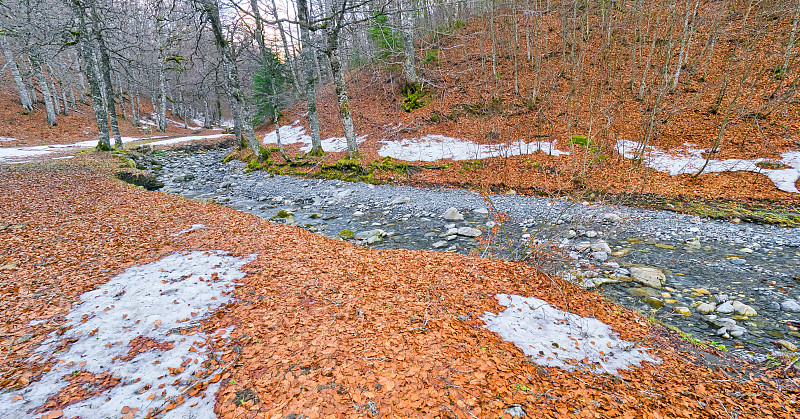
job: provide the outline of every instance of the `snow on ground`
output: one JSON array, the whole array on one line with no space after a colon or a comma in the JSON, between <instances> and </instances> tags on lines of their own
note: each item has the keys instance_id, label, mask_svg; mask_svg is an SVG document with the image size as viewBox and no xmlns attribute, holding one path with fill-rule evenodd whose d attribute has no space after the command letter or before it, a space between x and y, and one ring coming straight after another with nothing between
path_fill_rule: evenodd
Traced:
<instances>
[{"instance_id":1,"label":"snow on ground","mask_svg":"<svg viewBox=\"0 0 800 419\"><path fill-rule=\"evenodd\" d=\"M9 137L0 137L0 142L11 141L18 141L18 139Z\"/></svg>"},{"instance_id":2,"label":"snow on ground","mask_svg":"<svg viewBox=\"0 0 800 419\"><path fill-rule=\"evenodd\" d=\"M766 169L758 166L758 162L770 162L770 160L762 158L750 160L740 159L727 159L721 160L711 159L703 173L719 172L746 171L764 174L771 179L777 188L787 192L800 193L795 184L800 176L800 151L790 151L782 154L782 158L779 162L790 167L782 169ZM646 146L645 151L645 165L654 169L672 175L698 173L705 162L703 155L707 150L694 148L692 144L685 143L683 150L672 152L666 152L654 146ZM632 159L637 156L637 151L641 149L642 143L628 140L619 140L614 148L625 158Z\"/></svg>"},{"instance_id":3,"label":"snow on ground","mask_svg":"<svg viewBox=\"0 0 800 419\"><path fill-rule=\"evenodd\" d=\"M392 141L386 139L380 142L384 144L377 153L382 157L392 157L399 160L412 161L434 161L442 159L464 160L475 159L483 159L493 157L507 157L531 154L541 151L550 155L557 156L569 154L569 152L557 150L554 142L535 141L528 144L521 140L508 144L504 143L491 145L477 144L466 140L438 135L428 135L420 138L396 140Z\"/></svg>"},{"instance_id":4,"label":"snow on ground","mask_svg":"<svg viewBox=\"0 0 800 419\"><path fill-rule=\"evenodd\" d=\"M299 149L303 152L309 152L311 149L311 136L307 135L304 127L299 125L299 121L295 121L290 125L280 126L281 143L284 145L293 144L305 144ZM321 140L323 150L326 152L340 152L347 151L347 145L345 137L333 137ZM276 130L266 134L262 142L264 144L277 144L277 139ZM357 137L357 142L360 143L366 140L366 136Z\"/></svg>"},{"instance_id":5,"label":"snow on ground","mask_svg":"<svg viewBox=\"0 0 800 419\"><path fill-rule=\"evenodd\" d=\"M614 331L607 325L594 318L587 318L551 307L546 301L531 297L524 297L516 295L497 294L499 304L508 308L497 314L486 312L482 318L487 329L498 334L505 340L513 343L535 362L540 365L561 368L569 371L586 368L592 372L618 374L618 369L626 369L644 362L661 362L648 354L645 348L635 347L633 343L619 339Z\"/></svg>"},{"instance_id":6,"label":"snow on ground","mask_svg":"<svg viewBox=\"0 0 800 419\"><path fill-rule=\"evenodd\" d=\"M377 153L382 157L392 157L399 160L414 161L432 161L449 158L455 160L480 159L491 157L507 157L526 154L531 154L540 151L557 156L570 153L555 149L554 142L530 142L518 141L510 144L482 145L459 139L438 135L430 135L419 138L398 140L400 141L383 140L379 141L384 144ZM304 144L300 151L307 152L311 150L311 137L306 134L305 128L296 121L289 125L280 127L281 144ZM333 137L322 140L322 149L327 152L339 152L347 150L346 140L342 137ZM273 131L266 134L263 140L263 144L277 144L277 133ZM357 139L359 143L367 139L365 135Z\"/></svg>"},{"instance_id":7,"label":"snow on ground","mask_svg":"<svg viewBox=\"0 0 800 419\"><path fill-rule=\"evenodd\" d=\"M8 147L0 148L0 163L21 163L30 161L31 160L19 161L21 159L32 157L40 157L57 151L76 148L91 148L97 146L98 140L88 140L72 144L59 144L23 147ZM229 134L212 134L210 135L186 136L147 143L151 145L166 145L199 140L219 138ZM148 137L121 137L123 144L125 144L133 142L166 138L166 136L150 136ZM112 137L111 142L113 146L114 141Z\"/></svg>"},{"instance_id":8,"label":"snow on ground","mask_svg":"<svg viewBox=\"0 0 800 419\"><path fill-rule=\"evenodd\" d=\"M215 394L220 384L211 384L205 392L192 397L181 391L198 380L195 375L209 356L203 346L207 338L206 334L181 335L179 330L191 327L232 299L227 293L233 289L235 281L246 276L239 268L253 259L232 257L217 251L196 251L189 253L177 253L150 264L132 267L98 288L82 295L80 301L66 316L67 332L61 336L53 333L37 352L46 358L52 355L55 366L37 381L20 390L0 394L0 417L12 418L34 417L33 411L70 383L64 378L83 370L93 373L109 372L121 379L118 385L97 395L64 408L64 417L96 418L101 417L120 417L120 411L126 406L137 410L135 417L144 417L149 409L163 407L166 399L184 395L184 403L167 413L165 417L180 418L214 418ZM151 339L159 343L170 342L174 345L171 349L151 349L131 355L131 341L137 338ZM68 339L77 340L66 350L56 352L57 345ZM219 339L227 337L229 330L216 331Z\"/></svg>"},{"instance_id":9,"label":"snow on ground","mask_svg":"<svg viewBox=\"0 0 800 419\"><path fill-rule=\"evenodd\" d=\"M179 143L183 142L187 142L206 139L213 139L223 137L231 134L212 134L210 135L188 136L169 139L152 142L147 144L152 146L161 145L167 145Z\"/></svg>"}]
</instances>

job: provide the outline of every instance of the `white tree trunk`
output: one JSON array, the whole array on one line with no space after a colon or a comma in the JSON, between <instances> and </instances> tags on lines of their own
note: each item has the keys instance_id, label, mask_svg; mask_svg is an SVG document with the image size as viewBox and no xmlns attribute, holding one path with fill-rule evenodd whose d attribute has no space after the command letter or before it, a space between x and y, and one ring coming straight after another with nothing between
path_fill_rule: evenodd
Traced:
<instances>
[{"instance_id":1,"label":"white tree trunk","mask_svg":"<svg viewBox=\"0 0 800 419\"><path fill-rule=\"evenodd\" d=\"M47 123L51 126L57 125L56 117L49 86L44 73L43 67L38 58L32 58L31 60L42 94L45 105L47 117Z\"/></svg>"},{"instance_id":2,"label":"white tree trunk","mask_svg":"<svg viewBox=\"0 0 800 419\"><path fill-rule=\"evenodd\" d=\"M321 143L318 118L317 114L316 91L316 81L314 75L314 62L316 61L311 39L309 28L309 12L307 0L298 0L297 5L301 36L302 48L301 52L302 56L303 68L305 75L305 92L307 108L307 113L306 117L310 127L312 142L312 147L309 154L315 156L320 156L324 154Z\"/></svg>"},{"instance_id":3,"label":"white tree trunk","mask_svg":"<svg viewBox=\"0 0 800 419\"><path fill-rule=\"evenodd\" d=\"M404 72L407 83L419 88L419 80L416 72L415 61L414 33L415 25L415 19L414 14L415 12L409 4L409 0L400 0L401 16L402 36L404 47Z\"/></svg>"},{"instance_id":4,"label":"white tree trunk","mask_svg":"<svg viewBox=\"0 0 800 419\"><path fill-rule=\"evenodd\" d=\"M21 104L23 108L28 111L33 111L33 106L32 101L25 84L18 66L5 36L0 36L0 47L3 51L4 56L7 62L19 94Z\"/></svg>"}]
</instances>

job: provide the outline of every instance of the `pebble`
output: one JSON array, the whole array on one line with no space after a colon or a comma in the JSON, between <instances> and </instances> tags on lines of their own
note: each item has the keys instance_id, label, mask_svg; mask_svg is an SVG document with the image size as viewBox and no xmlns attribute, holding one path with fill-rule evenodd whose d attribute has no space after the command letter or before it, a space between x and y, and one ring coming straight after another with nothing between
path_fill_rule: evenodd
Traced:
<instances>
[{"instance_id":1,"label":"pebble","mask_svg":"<svg viewBox=\"0 0 800 419\"><path fill-rule=\"evenodd\" d=\"M697 311L703 314L709 314L713 312L715 308L715 304L711 303L703 303L696 307Z\"/></svg>"},{"instance_id":2,"label":"pebble","mask_svg":"<svg viewBox=\"0 0 800 419\"><path fill-rule=\"evenodd\" d=\"M745 316L754 316L758 314L751 306L742 303L738 301L734 301L732 305L733 308L736 313Z\"/></svg>"},{"instance_id":3,"label":"pebble","mask_svg":"<svg viewBox=\"0 0 800 419\"><path fill-rule=\"evenodd\" d=\"M782 339L775 342L786 350L792 352L797 352L798 350L798 346L793 343Z\"/></svg>"},{"instance_id":4,"label":"pebble","mask_svg":"<svg viewBox=\"0 0 800 419\"><path fill-rule=\"evenodd\" d=\"M780 308L785 311L794 312L800 312L800 303L799 303L795 300L787 300L780 303Z\"/></svg>"},{"instance_id":5,"label":"pebble","mask_svg":"<svg viewBox=\"0 0 800 419\"><path fill-rule=\"evenodd\" d=\"M731 301L725 301L725 302L716 307L716 312L723 314L729 314L734 312L734 310L733 305Z\"/></svg>"},{"instance_id":6,"label":"pebble","mask_svg":"<svg viewBox=\"0 0 800 419\"><path fill-rule=\"evenodd\" d=\"M464 220L464 216L454 207L450 207L444 212L443 217L445 220L450 221L462 221Z\"/></svg>"}]
</instances>

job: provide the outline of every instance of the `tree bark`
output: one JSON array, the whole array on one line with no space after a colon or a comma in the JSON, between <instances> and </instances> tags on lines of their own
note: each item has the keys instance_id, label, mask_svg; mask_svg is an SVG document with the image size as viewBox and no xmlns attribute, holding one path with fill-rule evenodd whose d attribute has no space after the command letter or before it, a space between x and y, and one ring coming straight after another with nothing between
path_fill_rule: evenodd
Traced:
<instances>
[{"instance_id":1,"label":"tree bark","mask_svg":"<svg viewBox=\"0 0 800 419\"><path fill-rule=\"evenodd\" d=\"M317 114L316 91L316 81L314 75L314 50L311 42L309 12L307 0L297 0L298 17L300 22L300 26L302 48L301 52L303 60L303 68L305 75L305 92L307 108L307 113L306 117L310 127L312 142L312 147L309 154L313 156L320 156L324 154L321 143L318 118Z\"/></svg>"},{"instance_id":2,"label":"tree bark","mask_svg":"<svg viewBox=\"0 0 800 419\"><path fill-rule=\"evenodd\" d=\"M408 0L400 0L400 14L402 30L401 30L404 47L404 72L407 83L418 88L419 80L416 72L415 59L414 34L415 22L414 11L409 7ZM335 78L335 70L334 75Z\"/></svg>"},{"instance_id":3,"label":"tree bark","mask_svg":"<svg viewBox=\"0 0 800 419\"><path fill-rule=\"evenodd\" d=\"M100 150L111 150L108 129L108 120L105 107L103 105L102 96L100 86L101 82L95 70L93 54L92 38L89 33L86 23L87 17L85 6L81 0L72 0L72 7L78 19L78 42L83 59L84 71L87 77L92 100L92 104L98 129L98 144L97 148Z\"/></svg>"},{"instance_id":4,"label":"tree bark","mask_svg":"<svg viewBox=\"0 0 800 419\"><path fill-rule=\"evenodd\" d=\"M18 66L5 36L0 36L0 47L3 51L4 56L7 62L19 94L21 104L23 108L28 111L33 111L33 106L32 101L25 84Z\"/></svg>"},{"instance_id":5,"label":"tree bark","mask_svg":"<svg viewBox=\"0 0 800 419\"><path fill-rule=\"evenodd\" d=\"M241 88L240 83L237 66L223 32L222 24L220 20L219 11L217 0L198 0L201 5L214 35L215 43L222 59L222 66L224 73L226 89L235 118L238 113L241 123L241 127L243 131L244 139L256 156L260 156L260 143L255 134L252 122L252 116L247 101ZM243 140L239 136L238 140Z\"/></svg>"},{"instance_id":6,"label":"tree bark","mask_svg":"<svg viewBox=\"0 0 800 419\"><path fill-rule=\"evenodd\" d=\"M38 57L32 57L31 62L38 81L45 105L47 118L47 123L51 126L57 125L56 117L49 86L45 76L42 64Z\"/></svg>"},{"instance_id":7,"label":"tree bark","mask_svg":"<svg viewBox=\"0 0 800 419\"><path fill-rule=\"evenodd\" d=\"M272 12L273 16L278 23L278 28L284 51L286 63L288 64L291 71L293 84L295 91L295 97L303 92L300 85L301 81L297 73L296 64L296 59L290 59L291 55L288 47L289 43L287 41L286 32L284 29L277 11L275 0L272 0Z\"/></svg>"}]
</instances>

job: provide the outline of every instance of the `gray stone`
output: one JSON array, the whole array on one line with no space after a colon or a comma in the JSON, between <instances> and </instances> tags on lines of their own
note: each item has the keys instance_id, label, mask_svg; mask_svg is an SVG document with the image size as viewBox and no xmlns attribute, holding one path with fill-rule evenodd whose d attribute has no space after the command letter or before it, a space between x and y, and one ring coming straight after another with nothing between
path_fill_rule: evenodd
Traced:
<instances>
[{"instance_id":1,"label":"gray stone","mask_svg":"<svg viewBox=\"0 0 800 419\"><path fill-rule=\"evenodd\" d=\"M709 314L713 312L716 306L712 303L702 303L695 309L699 312L703 314Z\"/></svg>"},{"instance_id":2,"label":"gray stone","mask_svg":"<svg viewBox=\"0 0 800 419\"><path fill-rule=\"evenodd\" d=\"M613 223L617 223L623 221L622 217L617 214L613 213L608 213L603 216L603 221L606 222Z\"/></svg>"},{"instance_id":3,"label":"gray stone","mask_svg":"<svg viewBox=\"0 0 800 419\"><path fill-rule=\"evenodd\" d=\"M401 204L405 203L409 203L411 200L411 198L407 197L397 197L390 202L390 205Z\"/></svg>"},{"instance_id":4,"label":"gray stone","mask_svg":"<svg viewBox=\"0 0 800 419\"><path fill-rule=\"evenodd\" d=\"M592 251L596 252L600 252L611 253L611 249L607 242L603 241L604 240L600 240L590 245L590 247Z\"/></svg>"},{"instance_id":5,"label":"gray stone","mask_svg":"<svg viewBox=\"0 0 800 419\"><path fill-rule=\"evenodd\" d=\"M781 310L782 308L784 311L795 312L800 312L800 304L795 300L787 300L780 303Z\"/></svg>"},{"instance_id":6,"label":"gray stone","mask_svg":"<svg viewBox=\"0 0 800 419\"><path fill-rule=\"evenodd\" d=\"M734 310L733 305L731 301L725 301L725 302L716 307L716 312L723 314L729 314L734 312Z\"/></svg>"},{"instance_id":7,"label":"gray stone","mask_svg":"<svg viewBox=\"0 0 800 419\"><path fill-rule=\"evenodd\" d=\"M593 252L589 255L596 260L601 262L605 262L608 258L608 253L600 251L596 251L598 252Z\"/></svg>"},{"instance_id":8,"label":"gray stone","mask_svg":"<svg viewBox=\"0 0 800 419\"><path fill-rule=\"evenodd\" d=\"M354 217L361 217L365 215L362 211L356 211L351 215Z\"/></svg>"},{"instance_id":9,"label":"gray stone","mask_svg":"<svg viewBox=\"0 0 800 419\"><path fill-rule=\"evenodd\" d=\"M481 215L487 215L489 212L487 208L477 208L473 210L473 213Z\"/></svg>"},{"instance_id":10,"label":"gray stone","mask_svg":"<svg viewBox=\"0 0 800 419\"><path fill-rule=\"evenodd\" d=\"M369 236L371 237L367 238L366 243L370 245L382 242L382 238L380 236L376 235L374 236Z\"/></svg>"},{"instance_id":11,"label":"gray stone","mask_svg":"<svg viewBox=\"0 0 800 419\"><path fill-rule=\"evenodd\" d=\"M738 314L745 316L754 316L758 314L751 306L742 303L738 301L734 301L732 304L734 311Z\"/></svg>"},{"instance_id":12,"label":"gray stone","mask_svg":"<svg viewBox=\"0 0 800 419\"><path fill-rule=\"evenodd\" d=\"M585 234L586 237L591 238L597 237L598 233L597 232L593 230L588 230L590 231L586 231Z\"/></svg>"},{"instance_id":13,"label":"gray stone","mask_svg":"<svg viewBox=\"0 0 800 419\"><path fill-rule=\"evenodd\" d=\"M436 249L443 248L447 246L447 241L445 241L441 240L443 241L438 241L434 243L433 243L432 247Z\"/></svg>"},{"instance_id":14,"label":"gray stone","mask_svg":"<svg viewBox=\"0 0 800 419\"><path fill-rule=\"evenodd\" d=\"M786 350L792 352L796 352L799 350L798 349L797 345L793 344L794 343L782 339L775 342L784 348Z\"/></svg>"},{"instance_id":15,"label":"gray stone","mask_svg":"<svg viewBox=\"0 0 800 419\"><path fill-rule=\"evenodd\" d=\"M527 416L526 413L520 405L514 405L512 406L503 410L503 412L508 414L512 417L517 418L525 416Z\"/></svg>"},{"instance_id":16,"label":"gray stone","mask_svg":"<svg viewBox=\"0 0 800 419\"><path fill-rule=\"evenodd\" d=\"M659 269L652 267L631 267L629 270L633 280L649 287L658 289L662 288L666 280L664 273Z\"/></svg>"},{"instance_id":17,"label":"gray stone","mask_svg":"<svg viewBox=\"0 0 800 419\"><path fill-rule=\"evenodd\" d=\"M452 207L446 210L443 215L443 218L448 221L463 221L464 217L456 208Z\"/></svg>"},{"instance_id":18,"label":"gray stone","mask_svg":"<svg viewBox=\"0 0 800 419\"><path fill-rule=\"evenodd\" d=\"M471 237L477 237L481 235L482 233L483 232L475 228L469 227L461 227L457 229L457 234L462 236Z\"/></svg>"},{"instance_id":19,"label":"gray stone","mask_svg":"<svg viewBox=\"0 0 800 419\"><path fill-rule=\"evenodd\" d=\"M566 235L567 238L570 239L577 237L578 234L577 233L575 230L569 230Z\"/></svg>"},{"instance_id":20,"label":"gray stone","mask_svg":"<svg viewBox=\"0 0 800 419\"><path fill-rule=\"evenodd\" d=\"M360 240L365 240L375 236L380 237L386 234L385 233L384 231L380 229L375 229L373 230L369 230L360 232L356 234L355 234L354 238Z\"/></svg>"}]
</instances>

